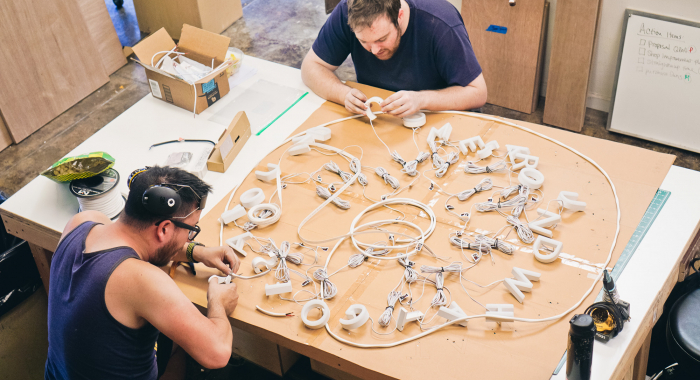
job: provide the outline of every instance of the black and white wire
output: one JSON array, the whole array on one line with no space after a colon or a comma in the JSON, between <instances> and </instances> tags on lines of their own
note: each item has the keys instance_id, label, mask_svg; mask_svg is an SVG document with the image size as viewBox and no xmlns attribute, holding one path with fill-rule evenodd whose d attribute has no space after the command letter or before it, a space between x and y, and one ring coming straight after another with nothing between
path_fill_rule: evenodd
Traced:
<instances>
[{"instance_id":1,"label":"black and white wire","mask_svg":"<svg viewBox=\"0 0 700 380\"><path fill-rule=\"evenodd\" d=\"M436 285L437 293L431 303L431 307L439 306L443 306L447 304L447 299L444 290L444 273L462 273L462 262L454 262L444 267L439 267L423 265L420 268L422 273L436 274L435 287Z\"/></svg>"},{"instance_id":2,"label":"black and white wire","mask_svg":"<svg viewBox=\"0 0 700 380\"><path fill-rule=\"evenodd\" d=\"M344 200L338 197L337 197L332 200L333 204L339 208L345 210L349 209L351 206L350 202ZM327 188L316 185L316 192L318 196L326 200L330 198L332 194L330 192Z\"/></svg>"},{"instance_id":3,"label":"black and white wire","mask_svg":"<svg viewBox=\"0 0 700 380\"><path fill-rule=\"evenodd\" d=\"M534 242L534 235L532 231L527 224L523 223L516 217L511 215L506 218L507 222L513 226L520 240L527 244L530 244Z\"/></svg>"},{"instance_id":4,"label":"black and white wire","mask_svg":"<svg viewBox=\"0 0 700 380\"><path fill-rule=\"evenodd\" d=\"M415 160L410 161L406 162L400 155L396 150L391 154L391 158L396 162L400 164L403 168L401 172L413 177L419 175L420 173L417 169L418 164L422 163L427 160L431 156L426 152L420 152Z\"/></svg>"},{"instance_id":5,"label":"black and white wire","mask_svg":"<svg viewBox=\"0 0 700 380\"><path fill-rule=\"evenodd\" d=\"M491 247L492 249L496 249L504 253L509 255L513 254L515 249L512 245L508 244L502 240L491 238L484 235L480 234L475 237L475 242L478 244L483 244Z\"/></svg>"},{"instance_id":6,"label":"black and white wire","mask_svg":"<svg viewBox=\"0 0 700 380\"><path fill-rule=\"evenodd\" d=\"M337 287L331 282L328 274L325 268L319 268L313 272L313 278L320 282L321 287L321 291L320 295L322 299L330 299L334 297L337 293Z\"/></svg>"},{"instance_id":7,"label":"black and white wire","mask_svg":"<svg viewBox=\"0 0 700 380\"><path fill-rule=\"evenodd\" d=\"M375 172L378 176L384 180L385 184L387 184L393 188L394 189L400 188L400 184L399 180L389 174L387 170L382 167L375 167Z\"/></svg>"},{"instance_id":8,"label":"black and white wire","mask_svg":"<svg viewBox=\"0 0 700 380\"><path fill-rule=\"evenodd\" d=\"M353 177L351 173L341 170L339 166L338 166L335 162L331 161L330 162L325 164L323 168L327 170L340 176L343 182L346 183L350 182Z\"/></svg>"},{"instance_id":9,"label":"black and white wire","mask_svg":"<svg viewBox=\"0 0 700 380\"><path fill-rule=\"evenodd\" d=\"M447 172L450 166L458 162L459 160L459 154L456 152L450 152L447 157L447 159L443 159L436 151L432 156L433 160L433 169L434 167L436 177L440 178L444 176Z\"/></svg>"},{"instance_id":10,"label":"black and white wire","mask_svg":"<svg viewBox=\"0 0 700 380\"><path fill-rule=\"evenodd\" d=\"M386 327L390 324L395 306L401 295L400 291L392 290L387 297L387 303L388 305L383 312L378 320L379 326Z\"/></svg>"},{"instance_id":11,"label":"black and white wire","mask_svg":"<svg viewBox=\"0 0 700 380\"><path fill-rule=\"evenodd\" d=\"M475 194L479 192L490 190L493 186L493 182L492 182L491 178L485 178L479 182L474 188L466 190L454 195L461 201L465 201Z\"/></svg>"},{"instance_id":12,"label":"black and white wire","mask_svg":"<svg viewBox=\"0 0 700 380\"><path fill-rule=\"evenodd\" d=\"M507 167L506 163L503 159L491 165L483 167L477 165L472 161L468 161L465 166L464 171L469 174L473 174L490 173L506 171Z\"/></svg>"},{"instance_id":13,"label":"black and white wire","mask_svg":"<svg viewBox=\"0 0 700 380\"><path fill-rule=\"evenodd\" d=\"M362 167L362 166L359 159L355 158L350 161L349 166L350 169L353 173L358 175L357 180L359 184L363 186L367 186L368 184L368 180L365 174L361 173Z\"/></svg>"}]
</instances>

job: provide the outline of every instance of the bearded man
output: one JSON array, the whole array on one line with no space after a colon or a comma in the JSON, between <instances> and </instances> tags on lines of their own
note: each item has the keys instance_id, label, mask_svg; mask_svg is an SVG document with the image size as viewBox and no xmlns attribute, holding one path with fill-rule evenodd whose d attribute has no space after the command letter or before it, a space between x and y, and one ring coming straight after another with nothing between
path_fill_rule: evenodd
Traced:
<instances>
[{"instance_id":1,"label":"bearded man","mask_svg":"<svg viewBox=\"0 0 700 380\"><path fill-rule=\"evenodd\" d=\"M382 112L401 118L413 114L422 109L432 111L477 109L486 103L487 91L481 68L474 54L463 20L456 8L445 0L342 0L330 15L302 64L302 78L305 84L318 95L328 100L345 106L348 111L365 115L367 96L360 91L345 85L335 76L335 71L350 54L360 83L397 92L381 102Z\"/></svg>"}]
</instances>

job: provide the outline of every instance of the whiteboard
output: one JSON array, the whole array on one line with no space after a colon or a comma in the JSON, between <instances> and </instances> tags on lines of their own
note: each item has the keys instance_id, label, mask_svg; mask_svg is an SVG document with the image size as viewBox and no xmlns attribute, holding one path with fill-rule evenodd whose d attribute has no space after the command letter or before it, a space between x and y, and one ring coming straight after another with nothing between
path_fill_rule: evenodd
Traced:
<instances>
[{"instance_id":1,"label":"whiteboard","mask_svg":"<svg viewBox=\"0 0 700 380\"><path fill-rule=\"evenodd\" d=\"M631 10L627 10L625 16L611 110L609 115L607 129L612 131L700 153L700 76L700 24Z\"/></svg>"}]
</instances>

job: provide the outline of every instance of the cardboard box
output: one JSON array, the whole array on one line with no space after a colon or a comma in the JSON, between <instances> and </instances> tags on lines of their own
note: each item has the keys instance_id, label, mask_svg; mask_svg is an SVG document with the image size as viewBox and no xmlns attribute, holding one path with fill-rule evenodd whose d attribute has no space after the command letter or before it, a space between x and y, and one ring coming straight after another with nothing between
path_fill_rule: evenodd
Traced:
<instances>
[{"instance_id":1,"label":"cardboard box","mask_svg":"<svg viewBox=\"0 0 700 380\"><path fill-rule=\"evenodd\" d=\"M149 34L161 28L165 28L169 35L176 39L180 39L181 26L185 23L217 34L221 33L243 15L241 0L134 0L134 7L140 30Z\"/></svg>"},{"instance_id":2,"label":"cardboard box","mask_svg":"<svg viewBox=\"0 0 700 380\"><path fill-rule=\"evenodd\" d=\"M207 166L209 170L222 173L225 172L251 136L250 123L244 111L240 111L234 118L229 127L222 135L211 153L207 162Z\"/></svg>"},{"instance_id":3,"label":"cardboard box","mask_svg":"<svg viewBox=\"0 0 700 380\"><path fill-rule=\"evenodd\" d=\"M134 60L146 69L146 75L150 85L152 95L166 102L199 114L229 92L229 83L225 70L232 64L231 60L219 67L225 60L230 38L213 33L185 24L182 28L181 39L177 45L164 28L162 28L133 47L134 52L139 60ZM151 65L156 62L167 52L178 46L177 51L186 53L186 57L208 66L212 65L219 68L193 85Z\"/></svg>"}]
</instances>

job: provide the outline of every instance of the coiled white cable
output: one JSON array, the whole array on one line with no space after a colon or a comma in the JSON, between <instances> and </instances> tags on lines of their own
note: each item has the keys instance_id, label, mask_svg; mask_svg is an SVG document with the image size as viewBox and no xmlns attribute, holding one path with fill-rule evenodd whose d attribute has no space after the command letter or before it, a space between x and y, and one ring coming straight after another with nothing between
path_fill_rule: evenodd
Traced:
<instances>
[{"instance_id":1,"label":"coiled white cable","mask_svg":"<svg viewBox=\"0 0 700 380\"><path fill-rule=\"evenodd\" d=\"M493 183L490 178L485 178L477 184L474 188L467 190L461 192L456 194L457 198L461 201L464 201L468 199L473 195L480 192L492 189Z\"/></svg>"},{"instance_id":2,"label":"coiled white cable","mask_svg":"<svg viewBox=\"0 0 700 380\"><path fill-rule=\"evenodd\" d=\"M107 192L93 197L77 197L79 205L81 211L89 211L87 210L99 211L111 219L119 215L123 210L125 203L124 199L116 186Z\"/></svg>"},{"instance_id":3,"label":"coiled white cable","mask_svg":"<svg viewBox=\"0 0 700 380\"><path fill-rule=\"evenodd\" d=\"M348 261L348 266L352 268L358 267L370 256L383 256L389 253L389 249L383 249L376 251L372 248L367 248L364 253L358 253L351 255ZM374 245L386 245L386 243L382 242L378 242Z\"/></svg>"},{"instance_id":4,"label":"coiled white cable","mask_svg":"<svg viewBox=\"0 0 700 380\"><path fill-rule=\"evenodd\" d=\"M517 193L519 193L521 189L524 186L519 184L502 189L499 193L502 198L506 199L511 195Z\"/></svg>"},{"instance_id":5,"label":"coiled white cable","mask_svg":"<svg viewBox=\"0 0 700 380\"><path fill-rule=\"evenodd\" d=\"M435 172L436 177L440 178L444 176L447 172L450 166L458 162L459 160L459 154L456 152L450 152L446 160L444 160L436 153L433 154L433 165Z\"/></svg>"},{"instance_id":6,"label":"coiled white cable","mask_svg":"<svg viewBox=\"0 0 700 380\"><path fill-rule=\"evenodd\" d=\"M390 324L395 306L401 295L401 292L395 291L390 292L387 298L387 302L388 306L386 307L384 311L379 318L378 322L382 327L386 327Z\"/></svg>"},{"instance_id":7,"label":"coiled white cable","mask_svg":"<svg viewBox=\"0 0 700 380\"><path fill-rule=\"evenodd\" d=\"M431 307L447 305L447 299L444 293L444 273L462 273L462 263L458 262L454 262L449 265L444 267L438 267L423 265L420 268L421 272L430 274L435 273L436 277L435 285L437 290L437 294L434 297L431 303Z\"/></svg>"},{"instance_id":8,"label":"coiled white cable","mask_svg":"<svg viewBox=\"0 0 700 380\"><path fill-rule=\"evenodd\" d=\"M489 246L493 249L496 249L506 254L511 255L514 251L515 248L511 245L506 243L502 240L491 238L487 236L479 234L475 238L475 242L478 244L484 244Z\"/></svg>"},{"instance_id":9,"label":"coiled white cable","mask_svg":"<svg viewBox=\"0 0 700 380\"><path fill-rule=\"evenodd\" d=\"M518 198L518 201L511 211L511 214L517 218L520 216L524 209L526 204L527 204L530 192L529 188L526 186L521 186L519 191L519 195L514 199Z\"/></svg>"},{"instance_id":10,"label":"coiled white cable","mask_svg":"<svg viewBox=\"0 0 700 380\"><path fill-rule=\"evenodd\" d=\"M420 173L417 169L417 165L427 160L431 156L426 152L420 152L416 159L408 162L402 159L400 155L396 150L391 154L391 158L398 163L403 166L402 172L410 176L416 176Z\"/></svg>"},{"instance_id":11,"label":"coiled white cable","mask_svg":"<svg viewBox=\"0 0 700 380\"><path fill-rule=\"evenodd\" d=\"M527 197L529 193L527 186L522 186L518 188L520 191L518 196L502 201L499 199L497 203L492 200L475 204L475 208L480 212L486 212L497 211L504 208L513 208L512 213L516 217L520 215L527 201Z\"/></svg>"},{"instance_id":12,"label":"coiled white cable","mask_svg":"<svg viewBox=\"0 0 700 380\"><path fill-rule=\"evenodd\" d=\"M350 182L353 177L353 175L340 169L338 165L332 161L330 161L330 162L324 165L324 169L325 169L340 176L343 182L346 183Z\"/></svg>"},{"instance_id":13,"label":"coiled white cable","mask_svg":"<svg viewBox=\"0 0 700 380\"><path fill-rule=\"evenodd\" d=\"M290 281L289 273L289 269L286 263L287 261L287 256L289 252L290 246L289 242L283 241L279 249L275 249L275 253L279 262L277 267L275 271L275 278L279 281L284 283Z\"/></svg>"},{"instance_id":14,"label":"coiled white cable","mask_svg":"<svg viewBox=\"0 0 700 380\"><path fill-rule=\"evenodd\" d=\"M513 226L520 240L527 244L530 244L534 242L534 235L532 231L527 224L523 223L516 217L511 215L506 218L507 222Z\"/></svg>"},{"instance_id":15,"label":"coiled white cable","mask_svg":"<svg viewBox=\"0 0 700 380\"><path fill-rule=\"evenodd\" d=\"M349 165L350 169L353 173L358 175L357 179L358 183L363 186L367 186L368 184L368 180L365 174L361 172L362 167L360 162L357 158L353 158L350 162Z\"/></svg>"},{"instance_id":16,"label":"coiled white cable","mask_svg":"<svg viewBox=\"0 0 700 380\"><path fill-rule=\"evenodd\" d=\"M320 268L314 271L313 276L321 285L321 299L330 299L334 297L337 293L337 289L335 285L330 281L329 276L325 268Z\"/></svg>"},{"instance_id":17,"label":"coiled white cable","mask_svg":"<svg viewBox=\"0 0 700 380\"><path fill-rule=\"evenodd\" d=\"M481 252L484 254L489 254L491 250L491 245L487 244L483 242L471 242L465 239L463 239L455 235L449 237L450 243L454 246L458 247L462 249L467 249L476 251Z\"/></svg>"},{"instance_id":18,"label":"coiled white cable","mask_svg":"<svg viewBox=\"0 0 700 380\"><path fill-rule=\"evenodd\" d=\"M389 174L383 167L376 167L375 169L375 173L384 180L385 184L386 184L390 185L393 189L397 189L400 185L399 180Z\"/></svg>"},{"instance_id":19,"label":"coiled white cable","mask_svg":"<svg viewBox=\"0 0 700 380\"><path fill-rule=\"evenodd\" d=\"M333 204L339 208L345 210L349 209L351 206L350 202L344 200L339 198L334 198L332 201ZM324 199L329 199L332 195L329 190L321 186L316 185L316 192L318 196Z\"/></svg>"},{"instance_id":20,"label":"coiled white cable","mask_svg":"<svg viewBox=\"0 0 700 380\"><path fill-rule=\"evenodd\" d=\"M404 258L398 260L399 264L405 268L403 276L406 282L410 284L418 280L419 275L417 271L413 267L415 266L415 262L409 260Z\"/></svg>"},{"instance_id":21,"label":"coiled white cable","mask_svg":"<svg viewBox=\"0 0 700 380\"><path fill-rule=\"evenodd\" d=\"M465 172L471 174L492 173L505 171L507 167L505 160L501 160L491 165L483 167L476 165L473 161L468 161L464 169Z\"/></svg>"}]
</instances>

